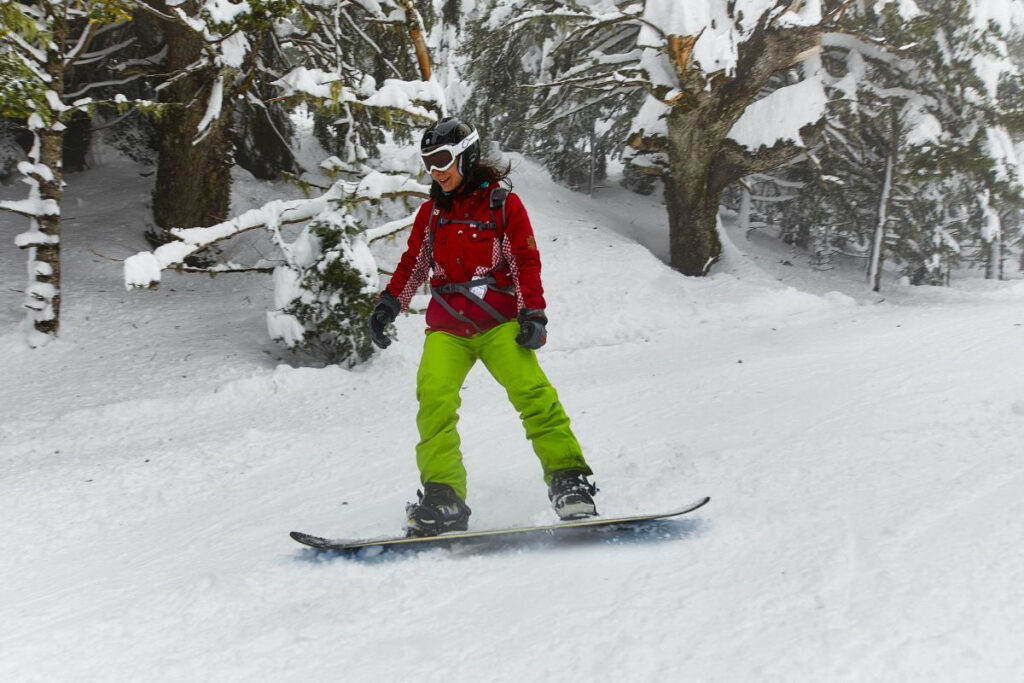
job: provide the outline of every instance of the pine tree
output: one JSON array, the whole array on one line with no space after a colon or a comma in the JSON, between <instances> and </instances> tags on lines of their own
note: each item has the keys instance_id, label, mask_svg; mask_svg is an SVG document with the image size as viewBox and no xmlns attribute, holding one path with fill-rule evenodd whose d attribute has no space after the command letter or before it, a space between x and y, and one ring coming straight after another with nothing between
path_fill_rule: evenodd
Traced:
<instances>
[{"instance_id":1,"label":"pine tree","mask_svg":"<svg viewBox=\"0 0 1024 683\"><path fill-rule=\"evenodd\" d=\"M948 0L914 4L871 3L847 14L838 32L826 37L822 63L829 75L828 85L837 95L813 157L816 178L804 186L798 197L813 197L823 209L812 227L852 251L867 254L869 284L878 290L885 260L890 260L915 284L947 284L952 268L971 251L982 251L989 275L995 276L1003 242L999 209L1020 203L1020 179L1005 123L1021 105L1011 75L1016 71L1007 58L1007 38L1015 28L1012 18L1002 24L988 21L985 4ZM806 222L801 214L806 201L801 200L786 208L785 221ZM1010 2L1001 16L1023 15L1021 2Z\"/></svg>"},{"instance_id":2,"label":"pine tree","mask_svg":"<svg viewBox=\"0 0 1024 683\"><path fill-rule=\"evenodd\" d=\"M742 3L680 3L676 0L648 0L632 3L613 3L591 0L572 3L506 1L497 4L487 25L494 30L506 25L514 42L521 38L529 23L562 23L566 28L543 42L535 41L549 101L555 104L566 90L585 90L592 100L630 97L641 105L629 125L637 162L647 157L646 171L664 179L670 236L670 264L687 275L704 275L720 256L721 246L717 231L717 212L724 190L741 177L777 167L804 151L801 136L789 130L775 131L753 122L741 123L741 118L763 94L763 89L777 73L801 74L793 68L816 50L822 34L834 24L836 14L822 15L820 3L813 0L765 0ZM801 96L809 105L789 127L812 129L825 112L820 84L812 83L801 90ZM761 119L766 106L783 107L788 97L781 95L762 104ZM735 126L760 133L738 141L733 133Z\"/></svg>"},{"instance_id":3,"label":"pine tree","mask_svg":"<svg viewBox=\"0 0 1024 683\"><path fill-rule=\"evenodd\" d=\"M0 202L0 209L17 213L28 219L29 228L15 238L16 245L28 252L30 279L26 289L28 340L31 346L41 346L59 333L61 298L61 207L63 176L63 141L68 124L74 117L85 115L96 103L87 97L70 101L65 85L69 71L77 64L106 58L113 49L92 50L94 40L105 28L128 20L127 6L119 0L45 0L29 4L9 1L0 3L0 116L24 120L32 138L27 160L17 165L22 179L29 187L29 195L25 200Z\"/></svg>"},{"instance_id":4,"label":"pine tree","mask_svg":"<svg viewBox=\"0 0 1024 683\"><path fill-rule=\"evenodd\" d=\"M314 2L300 5L290 20L276 24L274 35L280 49L292 59L292 67L273 82L280 100L291 106L306 105L316 109L335 155L322 163L321 170L334 178L329 187L306 186L321 193L308 199L274 202L211 226L170 230L177 240L125 260L125 280L129 286L154 286L165 268L188 268L186 260L209 246L248 230L267 229L281 252L281 264L274 269L275 304L267 317L270 335L292 349L325 361L353 365L366 359L372 350L364 320L377 295L377 267L367 244L404 230L412 223L410 200L426 198L428 188L407 177L422 171L416 150L410 149L413 127L435 120L446 104L439 85L429 78L429 61L423 62L422 20L409 1L373 5L345 2L326 7ZM217 264L202 271L215 273L248 268ZM286 226L303 225L297 238L288 237ZM373 76L384 68L383 80Z\"/></svg>"},{"instance_id":5,"label":"pine tree","mask_svg":"<svg viewBox=\"0 0 1024 683\"><path fill-rule=\"evenodd\" d=\"M535 84L548 80L552 59L565 67L586 58L591 48L584 36L572 36L572 25L556 16L553 21L522 21L513 29L515 40L507 40L504 30L495 30L495 13L518 11L499 2L468 24L466 46L467 74L473 86L473 96L466 102L465 115L478 124L483 136L498 143L506 150L522 152L544 163L554 179L571 187L592 190L593 183L606 177L607 159L618 151L629 130L629 122L639 107L639 101L630 90L592 90L563 87L537 88ZM633 29L621 28L621 39L629 41ZM558 44L557 54L549 53L550 46Z\"/></svg>"}]
</instances>

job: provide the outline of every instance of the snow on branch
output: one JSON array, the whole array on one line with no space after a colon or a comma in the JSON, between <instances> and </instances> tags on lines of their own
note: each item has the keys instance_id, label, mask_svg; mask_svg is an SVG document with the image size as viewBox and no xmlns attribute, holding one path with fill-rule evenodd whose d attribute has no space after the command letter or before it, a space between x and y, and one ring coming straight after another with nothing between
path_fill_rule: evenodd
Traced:
<instances>
[{"instance_id":1,"label":"snow on branch","mask_svg":"<svg viewBox=\"0 0 1024 683\"><path fill-rule=\"evenodd\" d=\"M290 201L274 200L257 209L253 209L227 221L208 227L170 230L178 240L163 245L151 252L141 252L126 259L124 266L126 288L155 286L160 281L163 270L182 265L186 259L199 251L220 241L253 229L309 221L329 206L330 202L343 196L339 186L335 185L326 193L316 198Z\"/></svg>"},{"instance_id":2,"label":"snow on branch","mask_svg":"<svg viewBox=\"0 0 1024 683\"><path fill-rule=\"evenodd\" d=\"M396 79L388 79L378 88L374 79L367 74L358 88L350 87L344 83L340 75L317 68L297 67L274 83L283 91L282 97L305 95L318 99L400 111L418 118L433 120L437 117L430 105L438 109L445 100L444 92L436 81L408 81Z\"/></svg>"},{"instance_id":3,"label":"snow on branch","mask_svg":"<svg viewBox=\"0 0 1024 683\"><path fill-rule=\"evenodd\" d=\"M253 229L264 228L273 233L277 244L287 256L289 247L280 236L279 229L284 225L308 222L328 212L339 202L360 202L411 196L425 198L429 195L429 187L405 177L373 172L357 183L336 182L323 194L315 198L295 200L274 200L257 209L253 209L227 221L208 227L176 229L170 231L177 240L163 245L151 252L141 252L125 259L124 272L126 288L154 286L160 282L162 271L171 268L180 268L188 257L216 243ZM388 224L375 230L373 240L395 232L394 225Z\"/></svg>"},{"instance_id":4,"label":"snow on branch","mask_svg":"<svg viewBox=\"0 0 1024 683\"><path fill-rule=\"evenodd\" d=\"M60 215L60 206L55 200L49 199L25 199L23 200L10 200L0 201L0 210L12 212L30 218L40 218L46 216L56 216Z\"/></svg>"}]
</instances>

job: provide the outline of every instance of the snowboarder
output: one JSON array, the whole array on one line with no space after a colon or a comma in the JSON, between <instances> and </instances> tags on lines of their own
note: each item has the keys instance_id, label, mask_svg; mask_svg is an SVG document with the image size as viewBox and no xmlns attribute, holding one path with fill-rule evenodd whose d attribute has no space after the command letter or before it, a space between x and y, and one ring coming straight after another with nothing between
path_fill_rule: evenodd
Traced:
<instances>
[{"instance_id":1,"label":"snowboarder","mask_svg":"<svg viewBox=\"0 0 1024 683\"><path fill-rule=\"evenodd\" d=\"M547 319L540 273L541 265L533 230L521 199L500 185L511 170L481 157L478 133L473 126L455 117L447 118L425 132L421 141L422 160L433 180L429 200L419 207L406 249L368 321L373 343L384 350L391 342L385 329L407 308L416 290L429 278L432 297L426 312L426 338L417 375L418 427L420 439L415 452L424 490L417 492L418 502L407 505L407 535L426 536L467 528L471 511L466 502L466 475L456 428L461 386L477 359L507 391L543 468L550 501L561 520L597 515L593 498L596 488L587 478L591 473L556 392L538 364L535 351L545 343Z\"/></svg>"}]
</instances>

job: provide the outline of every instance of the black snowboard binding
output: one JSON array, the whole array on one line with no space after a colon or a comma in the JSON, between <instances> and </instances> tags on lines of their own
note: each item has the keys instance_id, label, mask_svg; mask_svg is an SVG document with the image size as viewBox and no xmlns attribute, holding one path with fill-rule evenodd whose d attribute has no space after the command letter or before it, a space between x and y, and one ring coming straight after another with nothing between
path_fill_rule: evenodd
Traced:
<instances>
[{"instance_id":1,"label":"black snowboard binding","mask_svg":"<svg viewBox=\"0 0 1024 683\"><path fill-rule=\"evenodd\" d=\"M408 520L406 526L406 537L420 537L433 536L450 531L464 531L468 529L468 522L471 512L470 508L463 502L449 485L435 483L425 483L423 492L417 491L419 502L407 504L406 512Z\"/></svg>"},{"instance_id":2,"label":"black snowboard binding","mask_svg":"<svg viewBox=\"0 0 1024 683\"><path fill-rule=\"evenodd\" d=\"M563 470L553 474L549 486L548 496L560 520L567 520L580 519L598 515L593 497L598 488L588 480L584 472L577 470Z\"/></svg>"}]
</instances>

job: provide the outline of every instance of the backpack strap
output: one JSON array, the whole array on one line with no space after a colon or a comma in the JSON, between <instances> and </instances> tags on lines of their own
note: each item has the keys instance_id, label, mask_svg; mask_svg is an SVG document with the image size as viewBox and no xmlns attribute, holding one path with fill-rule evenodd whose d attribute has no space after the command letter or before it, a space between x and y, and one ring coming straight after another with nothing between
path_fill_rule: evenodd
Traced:
<instances>
[{"instance_id":1,"label":"backpack strap","mask_svg":"<svg viewBox=\"0 0 1024 683\"><path fill-rule=\"evenodd\" d=\"M505 203L509 194L509 190L499 185L491 191L489 199L489 205L492 215L492 220L495 224L497 229L497 237L503 245L504 235L504 231L506 223L506 210ZM499 209L500 211L500 222L499 219Z\"/></svg>"},{"instance_id":2,"label":"backpack strap","mask_svg":"<svg viewBox=\"0 0 1024 683\"><path fill-rule=\"evenodd\" d=\"M433 206L427 228L427 253L430 259L431 269L436 267L434 259L434 249L435 235L440 218L441 210L437 205Z\"/></svg>"}]
</instances>

